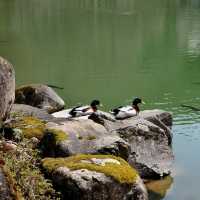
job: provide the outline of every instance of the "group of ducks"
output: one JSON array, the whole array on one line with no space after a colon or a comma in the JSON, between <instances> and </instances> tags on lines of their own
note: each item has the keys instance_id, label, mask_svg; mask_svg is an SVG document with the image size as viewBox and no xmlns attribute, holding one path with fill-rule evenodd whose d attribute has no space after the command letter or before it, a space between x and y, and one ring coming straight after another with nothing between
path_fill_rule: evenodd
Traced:
<instances>
[{"instance_id":1,"label":"group of ducks","mask_svg":"<svg viewBox=\"0 0 200 200\"><path fill-rule=\"evenodd\" d=\"M124 119L138 115L140 111L139 106L139 104L144 103L141 98L136 97L138 98L133 99L132 104L133 105L121 106L120 106L111 110L110 113L113 114L116 119ZM99 100L93 100L90 105L84 106L77 106L73 108L69 111L69 113L71 116L72 117L77 117L90 115L94 113L97 113L99 105L100 107L101 105L101 104Z\"/></svg>"}]
</instances>

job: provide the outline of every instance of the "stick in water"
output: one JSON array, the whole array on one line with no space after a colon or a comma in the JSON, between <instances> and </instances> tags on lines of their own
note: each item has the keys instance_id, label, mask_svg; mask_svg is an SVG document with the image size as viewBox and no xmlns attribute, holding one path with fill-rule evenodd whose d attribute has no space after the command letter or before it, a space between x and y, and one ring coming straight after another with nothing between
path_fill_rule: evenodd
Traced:
<instances>
[{"instance_id":1,"label":"stick in water","mask_svg":"<svg viewBox=\"0 0 200 200\"><path fill-rule=\"evenodd\" d=\"M180 106L187 108L189 108L195 111L200 111L200 108L199 108L192 106L183 104Z\"/></svg>"},{"instance_id":2,"label":"stick in water","mask_svg":"<svg viewBox=\"0 0 200 200\"><path fill-rule=\"evenodd\" d=\"M59 89L63 90L65 88L53 85L47 84L47 86L52 88Z\"/></svg>"}]
</instances>

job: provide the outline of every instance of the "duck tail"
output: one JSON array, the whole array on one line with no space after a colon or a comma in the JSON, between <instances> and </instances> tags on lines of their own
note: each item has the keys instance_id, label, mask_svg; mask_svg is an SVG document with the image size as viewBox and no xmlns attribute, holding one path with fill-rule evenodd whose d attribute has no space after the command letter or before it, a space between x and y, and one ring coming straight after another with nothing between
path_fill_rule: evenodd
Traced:
<instances>
[{"instance_id":1,"label":"duck tail","mask_svg":"<svg viewBox=\"0 0 200 200\"><path fill-rule=\"evenodd\" d=\"M110 111L111 114L116 115L119 113L119 109L117 108L113 109Z\"/></svg>"},{"instance_id":2,"label":"duck tail","mask_svg":"<svg viewBox=\"0 0 200 200\"><path fill-rule=\"evenodd\" d=\"M69 111L69 114L73 117L77 116L76 115L76 109L80 107L81 106L77 106L73 108Z\"/></svg>"}]
</instances>

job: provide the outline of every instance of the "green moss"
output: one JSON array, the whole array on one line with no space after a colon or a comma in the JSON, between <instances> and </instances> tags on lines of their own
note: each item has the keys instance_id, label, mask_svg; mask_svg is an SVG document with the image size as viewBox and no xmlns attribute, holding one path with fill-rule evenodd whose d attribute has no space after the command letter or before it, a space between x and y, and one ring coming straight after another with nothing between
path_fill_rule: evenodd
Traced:
<instances>
[{"instance_id":1,"label":"green moss","mask_svg":"<svg viewBox=\"0 0 200 200\"><path fill-rule=\"evenodd\" d=\"M12 128L16 128L21 129L25 138L30 138L35 137L39 139L41 139L43 136L45 132L46 127L44 122L34 117L22 117L18 119L13 123L12 124Z\"/></svg>"},{"instance_id":2,"label":"green moss","mask_svg":"<svg viewBox=\"0 0 200 200\"><path fill-rule=\"evenodd\" d=\"M53 129L49 129L46 131L50 133L54 136L56 143L69 139L68 138L68 134L65 132L61 130Z\"/></svg>"},{"instance_id":3,"label":"green moss","mask_svg":"<svg viewBox=\"0 0 200 200\"><path fill-rule=\"evenodd\" d=\"M130 184L134 183L138 175L137 171L130 166L126 161L121 158L110 155L87 155L81 154L79 155L73 156L66 158L47 158L42 160L43 167L50 173L54 171L56 169L60 167L67 167L71 170L87 169L91 171L94 171L102 173L113 178L117 181L121 183L126 183ZM119 164L112 162L106 162L105 165L101 165L93 163L88 162L81 162L84 161L89 161L93 162L90 160L95 158L98 159L112 159L116 160L121 164Z\"/></svg>"},{"instance_id":4,"label":"green moss","mask_svg":"<svg viewBox=\"0 0 200 200\"><path fill-rule=\"evenodd\" d=\"M8 152L4 152L0 151L0 158L4 158L3 159L5 163L4 166L4 170L6 170L8 177L8 181L15 191L15 197L12 199L21 200L36 200L34 199L41 200L48 200L59 199L59 194L55 191L51 182L45 178L43 174L40 170L40 160L41 162L40 152L36 149L32 149L32 144L29 139L25 139L21 142L17 144L17 150L12 152L13 153Z\"/></svg>"},{"instance_id":5,"label":"green moss","mask_svg":"<svg viewBox=\"0 0 200 200\"><path fill-rule=\"evenodd\" d=\"M96 136L92 135L88 135L87 138L87 140L95 140L96 138Z\"/></svg>"}]
</instances>

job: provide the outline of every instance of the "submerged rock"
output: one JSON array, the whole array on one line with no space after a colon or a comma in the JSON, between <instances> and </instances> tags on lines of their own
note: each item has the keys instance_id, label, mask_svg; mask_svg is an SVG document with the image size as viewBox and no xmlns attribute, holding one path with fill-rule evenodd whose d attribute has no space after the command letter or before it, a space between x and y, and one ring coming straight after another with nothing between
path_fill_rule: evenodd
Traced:
<instances>
[{"instance_id":1,"label":"submerged rock","mask_svg":"<svg viewBox=\"0 0 200 200\"><path fill-rule=\"evenodd\" d=\"M0 58L0 119L6 119L8 116L15 98L15 73L13 67L8 61L1 57Z\"/></svg>"},{"instance_id":2,"label":"submerged rock","mask_svg":"<svg viewBox=\"0 0 200 200\"><path fill-rule=\"evenodd\" d=\"M61 121L57 123L49 122L46 127L49 129L59 130L63 132L67 135L67 139L56 141L54 139L50 133L46 136L42 142L43 149L46 153L45 154L46 156L68 156L81 153L88 154L99 154L97 153L106 154L111 154L122 157L122 158L127 159L129 155L130 148L128 143L126 142L115 133L109 133L103 126L93 122L92 120L86 119L78 119L74 120L67 120ZM51 152L51 155L47 154Z\"/></svg>"},{"instance_id":3,"label":"submerged rock","mask_svg":"<svg viewBox=\"0 0 200 200\"><path fill-rule=\"evenodd\" d=\"M43 160L43 166L46 170L48 174L50 174L54 183L62 192L64 199L79 200L122 200L120 199L129 200L148 200L147 192L143 183L136 171L128 165L128 163L122 159L117 157L105 155L77 155L72 157L64 158L48 158Z\"/></svg>"},{"instance_id":4,"label":"submerged rock","mask_svg":"<svg viewBox=\"0 0 200 200\"><path fill-rule=\"evenodd\" d=\"M32 84L28 85L22 86L17 89L16 90L16 96L15 103L20 104L25 104L45 110L49 113L52 113L60 110L64 108L65 104L63 100L59 97L53 89L45 85L41 84Z\"/></svg>"}]
</instances>

